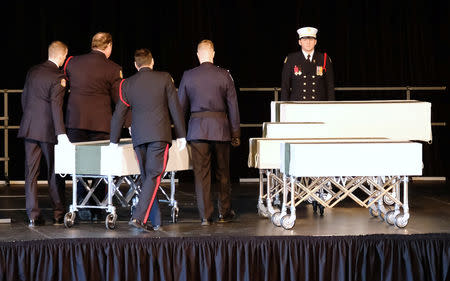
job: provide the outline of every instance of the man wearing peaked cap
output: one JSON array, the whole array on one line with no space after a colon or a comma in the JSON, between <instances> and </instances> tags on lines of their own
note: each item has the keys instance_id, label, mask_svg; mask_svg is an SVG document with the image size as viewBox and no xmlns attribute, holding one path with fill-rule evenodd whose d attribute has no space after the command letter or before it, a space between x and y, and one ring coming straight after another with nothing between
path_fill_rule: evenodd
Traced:
<instances>
[{"instance_id":1,"label":"man wearing peaked cap","mask_svg":"<svg viewBox=\"0 0 450 281\"><path fill-rule=\"evenodd\" d=\"M282 73L281 100L286 101L310 101L335 100L334 87L334 75L331 60L327 54L315 51L315 47L317 43L317 29L313 27L304 27L297 30L299 37L299 43L301 51L292 53L287 56L284 62Z\"/></svg>"}]
</instances>

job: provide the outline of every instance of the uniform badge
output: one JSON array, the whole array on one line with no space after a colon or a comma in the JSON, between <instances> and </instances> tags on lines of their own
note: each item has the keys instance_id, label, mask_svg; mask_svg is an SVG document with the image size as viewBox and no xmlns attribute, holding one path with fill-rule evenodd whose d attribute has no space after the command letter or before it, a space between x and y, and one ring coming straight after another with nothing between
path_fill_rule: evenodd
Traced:
<instances>
[{"instance_id":1,"label":"uniform badge","mask_svg":"<svg viewBox=\"0 0 450 281\"><path fill-rule=\"evenodd\" d=\"M299 69L297 65L295 65L294 68L294 75L301 75L302 73L300 69Z\"/></svg>"},{"instance_id":2,"label":"uniform badge","mask_svg":"<svg viewBox=\"0 0 450 281\"><path fill-rule=\"evenodd\" d=\"M317 66L316 75L318 76L322 76L323 74L323 67L321 66Z\"/></svg>"},{"instance_id":3,"label":"uniform badge","mask_svg":"<svg viewBox=\"0 0 450 281\"><path fill-rule=\"evenodd\" d=\"M64 87L65 89L66 85L66 81L63 77L63 79L61 79L60 83L62 87Z\"/></svg>"},{"instance_id":4,"label":"uniform badge","mask_svg":"<svg viewBox=\"0 0 450 281\"><path fill-rule=\"evenodd\" d=\"M122 80L123 78L123 74L121 69L119 72L119 75Z\"/></svg>"}]
</instances>

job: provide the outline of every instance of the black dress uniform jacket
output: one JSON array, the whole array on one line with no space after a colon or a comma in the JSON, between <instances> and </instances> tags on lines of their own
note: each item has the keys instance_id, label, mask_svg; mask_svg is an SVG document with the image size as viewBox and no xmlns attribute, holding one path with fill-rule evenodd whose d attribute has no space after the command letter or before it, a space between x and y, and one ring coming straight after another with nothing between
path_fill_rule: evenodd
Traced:
<instances>
[{"instance_id":1,"label":"black dress uniform jacket","mask_svg":"<svg viewBox=\"0 0 450 281\"><path fill-rule=\"evenodd\" d=\"M322 53L315 51L313 55L312 61L308 61L301 51L289 54L285 61L282 72L281 101L314 101L335 100L334 85L334 75L331 60Z\"/></svg>"},{"instance_id":2,"label":"black dress uniform jacket","mask_svg":"<svg viewBox=\"0 0 450 281\"><path fill-rule=\"evenodd\" d=\"M205 62L195 68L184 72L180 85L178 94L183 111L186 115L188 109L190 109L191 116L189 122L187 140L230 141L232 137L240 137L240 119L236 93L234 83L228 71L216 66L209 62Z\"/></svg>"},{"instance_id":3,"label":"black dress uniform jacket","mask_svg":"<svg viewBox=\"0 0 450 281\"><path fill-rule=\"evenodd\" d=\"M161 141L171 143L172 138L171 129L171 116L174 124L175 133L177 138L183 138L186 136L184 118L177 96L176 88L170 75L165 72L154 71L149 68L145 67L139 70L139 72L123 81L121 86L120 95L121 102L117 103L115 111L111 121L111 128L110 141L114 143L119 142L121 129L128 109L131 108L133 118L131 126L132 139L134 147L146 143Z\"/></svg>"},{"instance_id":4,"label":"black dress uniform jacket","mask_svg":"<svg viewBox=\"0 0 450 281\"><path fill-rule=\"evenodd\" d=\"M23 112L23 116L20 124L20 128L18 133L18 137L34 140L41 142L56 143L56 135L65 133L62 110L62 107L66 83L64 75L56 65L56 64L50 61L45 62L33 67L28 72L23 92L21 99Z\"/></svg>"},{"instance_id":5,"label":"black dress uniform jacket","mask_svg":"<svg viewBox=\"0 0 450 281\"><path fill-rule=\"evenodd\" d=\"M109 59L100 51L93 50L89 53L81 56L70 57L67 61L64 69L70 84L70 91L67 108L66 117L66 128L80 129L103 132L109 132L113 107L111 100L117 102L119 93L118 89L122 76L122 71L121 67Z\"/></svg>"}]
</instances>

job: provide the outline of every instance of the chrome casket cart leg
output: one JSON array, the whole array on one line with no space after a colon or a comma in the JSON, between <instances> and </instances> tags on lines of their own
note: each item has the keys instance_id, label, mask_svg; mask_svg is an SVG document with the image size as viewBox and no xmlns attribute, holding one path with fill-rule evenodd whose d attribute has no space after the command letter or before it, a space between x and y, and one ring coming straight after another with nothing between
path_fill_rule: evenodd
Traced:
<instances>
[{"instance_id":1,"label":"chrome casket cart leg","mask_svg":"<svg viewBox=\"0 0 450 281\"><path fill-rule=\"evenodd\" d=\"M391 225L394 225L396 216L400 214L400 206L399 204L395 204L394 206L394 210L391 210L386 213L385 218L386 222ZM398 200L400 200L400 181L396 183L395 190L390 194ZM389 197L388 202L396 203L390 198ZM389 196L385 196L384 200L387 205L386 198Z\"/></svg>"},{"instance_id":2,"label":"chrome casket cart leg","mask_svg":"<svg viewBox=\"0 0 450 281\"><path fill-rule=\"evenodd\" d=\"M171 212L172 222L175 223L177 222L178 218L179 210L177 202L175 199L176 186L175 183L175 171L171 171L170 174L171 193L170 197L170 201L169 206L172 206Z\"/></svg>"},{"instance_id":3,"label":"chrome casket cart leg","mask_svg":"<svg viewBox=\"0 0 450 281\"><path fill-rule=\"evenodd\" d=\"M266 199L268 212L270 216L270 217L277 212L281 211L277 208L274 208L272 204L271 191L272 187L274 184L274 182L272 178L273 177L272 173L268 170L267 171L267 201Z\"/></svg>"},{"instance_id":4,"label":"chrome casket cart leg","mask_svg":"<svg viewBox=\"0 0 450 281\"><path fill-rule=\"evenodd\" d=\"M263 170L259 170L259 195L257 208L258 210L258 214L263 217L268 217L268 211L263 201L264 193L263 176L264 172Z\"/></svg>"},{"instance_id":5,"label":"chrome casket cart leg","mask_svg":"<svg viewBox=\"0 0 450 281\"><path fill-rule=\"evenodd\" d=\"M284 229L288 230L293 228L295 224L296 218L295 199L295 188L296 182L295 178L291 175L290 180L291 189L290 214L289 214L284 215L281 219L281 225Z\"/></svg>"},{"instance_id":6,"label":"chrome casket cart leg","mask_svg":"<svg viewBox=\"0 0 450 281\"><path fill-rule=\"evenodd\" d=\"M106 216L105 223L105 227L108 229L115 229L115 225L117 220L117 216L115 208L112 203L112 198L115 192L116 187L113 181L113 179L112 175L108 175L108 184L107 205L107 209L108 215Z\"/></svg>"},{"instance_id":7,"label":"chrome casket cart leg","mask_svg":"<svg viewBox=\"0 0 450 281\"><path fill-rule=\"evenodd\" d=\"M287 178L285 174L283 174L283 199L281 212L279 211L276 212L272 215L271 220L274 225L279 227L280 225L281 227L281 218L287 214Z\"/></svg>"},{"instance_id":8,"label":"chrome casket cart leg","mask_svg":"<svg viewBox=\"0 0 450 281\"><path fill-rule=\"evenodd\" d=\"M409 213L408 194L408 177L405 176L403 180L403 214L398 214L395 218L395 226L399 227L400 228L404 228L408 224L410 215Z\"/></svg>"},{"instance_id":9,"label":"chrome casket cart leg","mask_svg":"<svg viewBox=\"0 0 450 281\"><path fill-rule=\"evenodd\" d=\"M70 211L65 214L64 219L64 223L65 227L69 228L73 226L76 217L76 213L74 212L78 211L77 206L77 180L76 173L72 173L72 203L69 208Z\"/></svg>"}]
</instances>

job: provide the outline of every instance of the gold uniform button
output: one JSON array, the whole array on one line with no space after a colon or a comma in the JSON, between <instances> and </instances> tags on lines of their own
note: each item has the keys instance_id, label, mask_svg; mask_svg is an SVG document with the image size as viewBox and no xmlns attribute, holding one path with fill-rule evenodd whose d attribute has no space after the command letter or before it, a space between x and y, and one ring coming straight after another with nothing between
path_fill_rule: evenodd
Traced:
<instances>
[{"instance_id":1,"label":"gold uniform button","mask_svg":"<svg viewBox=\"0 0 450 281\"><path fill-rule=\"evenodd\" d=\"M304 82L303 85L306 85L306 82Z\"/></svg>"},{"instance_id":2,"label":"gold uniform button","mask_svg":"<svg viewBox=\"0 0 450 281\"><path fill-rule=\"evenodd\" d=\"M314 74L312 77L313 78L315 78Z\"/></svg>"},{"instance_id":3,"label":"gold uniform button","mask_svg":"<svg viewBox=\"0 0 450 281\"><path fill-rule=\"evenodd\" d=\"M303 96L303 99L306 99L306 96Z\"/></svg>"},{"instance_id":4,"label":"gold uniform button","mask_svg":"<svg viewBox=\"0 0 450 281\"><path fill-rule=\"evenodd\" d=\"M314 88L312 91L313 92L315 92Z\"/></svg>"},{"instance_id":5,"label":"gold uniform button","mask_svg":"<svg viewBox=\"0 0 450 281\"><path fill-rule=\"evenodd\" d=\"M315 96L312 96L312 99L315 99Z\"/></svg>"},{"instance_id":6,"label":"gold uniform button","mask_svg":"<svg viewBox=\"0 0 450 281\"><path fill-rule=\"evenodd\" d=\"M303 92L306 92L306 89L303 89Z\"/></svg>"},{"instance_id":7,"label":"gold uniform button","mask_svg":"<svg viewBox=\"0 0 450 281\"><path fill-rule=\"evenodd\" d=\"M306 76L306 75L302 77L304 78L308 77Z\"/></svg>"},{"instance_id":8,"label":"gold uniform button","mask_svg":"<svg viewBox=\"0 0 450 281\"><path fill-rule=\"evenodd\" d=\"M312 85L315 85L317 83L313 82Z\"/></svg>"}]
</instances>

